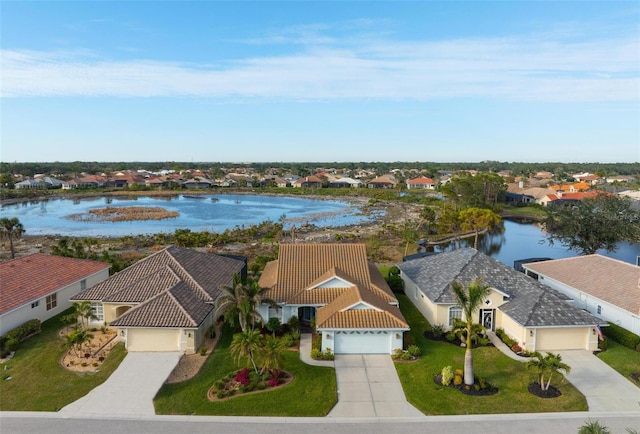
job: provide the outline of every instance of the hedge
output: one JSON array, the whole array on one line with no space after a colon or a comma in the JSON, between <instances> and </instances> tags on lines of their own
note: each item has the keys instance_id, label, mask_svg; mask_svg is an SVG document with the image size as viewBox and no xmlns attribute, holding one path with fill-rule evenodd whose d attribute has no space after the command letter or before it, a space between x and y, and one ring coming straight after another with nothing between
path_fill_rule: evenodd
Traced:
<instances>
[{"instance_id":1,"label":"hedge","mask_svg":"<svg viewBox=\"0 0 640 434\"><path fill-rule=\"evenodd\" d=\"M14 351L20 342L24 340L28 337L41 331L41 321L37 319L32 319L6 333L4 336L0 337L0 348Z\"/></svg>"},{"instance_id":2,"label":"hedge","mask_svg":"<svg viewBox=\"0 0 640 434\"><path fill-rule=\"evenodd\" d=\"M640 336L637 335L615 324L609 323L610 326L602 327L602 331L604 335L613 340L624 346L637 351L640 344Z\"/></svg>"}]
</instances>

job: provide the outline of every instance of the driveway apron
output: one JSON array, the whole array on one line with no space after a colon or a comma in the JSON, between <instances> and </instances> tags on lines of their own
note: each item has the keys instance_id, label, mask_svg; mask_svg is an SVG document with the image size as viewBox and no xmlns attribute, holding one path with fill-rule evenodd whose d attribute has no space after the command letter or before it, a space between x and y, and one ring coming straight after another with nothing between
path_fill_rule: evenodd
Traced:
<instances>
[{"instance_id":1,"label":"driveway apron","mask_svg":"<svg viewBox=\"0 0 640 434\"><path fill-rule=\"evenodd\" d=\"M590 412L629 411L640 411L640 389L589 351L585 350L559 351L563 362L570 366L571 372L566 377L586 398Z\"/></svg>"},{"instance_id":2,"label":"driveway apron","mask_svg":"<svg viewBox=\"0 0 640 434\"><path fill-rule=\"evenodd\" d=\"M338 394L338 402L328 415L330 417L349 418L390 417L404 418L408 417L421 418L426 417L414 407L407 402L398 376L390 355L336 355L335 360Z\"/></svg>"},{"instance_id":3,"label":"driveway apron","mask_svg":"<svg viewBox=\"0 0 640 434\"><path fill-rule=\"evenodd\" d=\"M132 352L127 355L120 365L106 381L83 397L63 408L59 413L64 417L99 415L155 415L153 399L166 379L177 364L182 354L178 352Z\"/></svg>"}]
</instances>

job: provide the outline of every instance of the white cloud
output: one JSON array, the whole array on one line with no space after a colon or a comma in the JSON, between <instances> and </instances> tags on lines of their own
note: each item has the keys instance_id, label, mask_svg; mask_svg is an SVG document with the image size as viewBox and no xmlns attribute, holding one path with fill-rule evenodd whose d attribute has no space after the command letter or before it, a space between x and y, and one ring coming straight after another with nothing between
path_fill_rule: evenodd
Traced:
<instances>
[{"instance_id":1,"label":"white cloud","mask_svg":"<svg viewBox=\"0 0 640 434\"><path fill-rule=\"evenodd\" d=\"M563 42L542 38L505 38L461 39L431 42L377 40L342 46L320 35L321 26L294 29L306 49L289 55L251 57L240 61L199 64L172 61L140 60L123 61L100 58L97 54L85 51L69 52L49 52L6 50L0 52L2 74L0 97L46 97L50 96L119 97L193 96L231 100L257 98L299 100L373 99L418 100L470 97L517 100L566 101L634 101L639 99L640 87L639 76L640 52L638 40L634 35L607 40Z\"/></svg>"}]
</instances>

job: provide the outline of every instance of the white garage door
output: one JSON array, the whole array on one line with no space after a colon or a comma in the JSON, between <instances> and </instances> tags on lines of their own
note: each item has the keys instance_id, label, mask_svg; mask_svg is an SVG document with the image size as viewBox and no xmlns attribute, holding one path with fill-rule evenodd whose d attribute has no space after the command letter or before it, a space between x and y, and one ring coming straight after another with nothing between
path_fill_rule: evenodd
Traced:
<instances>
[{"instance_id":1,"label":"white garage door","mask_svg":"<svg viewBox=\"0 0 640 434\"><path fill-rule=\"evenodd\" d=\"M587 339L589 335L589 328L560 328L556 329L538 329L536 335L536 350L541 351L551 351L564 350L583 349L587 349Z\"/></svg>"},{"instance_id":2,"label":"white garage door","mask_svg":"<svg viewBox=\"0 0 640 434\"><path fill-rule=\"evenodd\" d=\"M128 351L179 351L179 330L173 329L128 329L127 338L127 347Z\"/></svg>"},{"instance_id":3,"label":"white garage door","mask_svg":"<svg viewBox=\"0 0 640 434\"><path fill-rule=\"evenodd\" d=\"M376 332L362 331L358 332L346 331L343 332L339 331L335 333L335 354L390 354L391 350L391 340L392 334L388 332Z\"/></svg>"}]
</instances>

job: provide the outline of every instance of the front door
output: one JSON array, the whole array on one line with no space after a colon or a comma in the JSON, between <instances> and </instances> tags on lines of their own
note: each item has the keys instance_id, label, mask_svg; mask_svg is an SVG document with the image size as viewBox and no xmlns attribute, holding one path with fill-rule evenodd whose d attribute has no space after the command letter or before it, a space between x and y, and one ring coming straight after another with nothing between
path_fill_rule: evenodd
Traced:
<instances>
[{"instance_id":1,"label":"front door","mask_svg":"<svg viewBox=\"0 0 640 434\"><path fill-rule=\"evenodd\" d=\"M299 315L298 315L301 323L307 325L309 325L311 321L315 316L315 307L307 306L299 308Z\"/></svg>"},{"instance_id":2,"label":"front door","mask_svg":"<svg viewBox=\"0 0 640 434\"><path fill-rule=\"evenodd\" d=\"M489 309L487 310L481 310L481 323L485 328L485 329L489 331L493 331L495 330L494 319L494 311L493 309Z\"/></svg>"}]
</instances>

